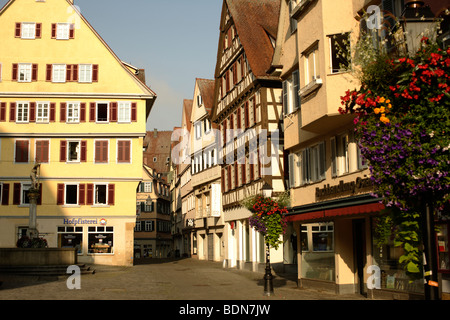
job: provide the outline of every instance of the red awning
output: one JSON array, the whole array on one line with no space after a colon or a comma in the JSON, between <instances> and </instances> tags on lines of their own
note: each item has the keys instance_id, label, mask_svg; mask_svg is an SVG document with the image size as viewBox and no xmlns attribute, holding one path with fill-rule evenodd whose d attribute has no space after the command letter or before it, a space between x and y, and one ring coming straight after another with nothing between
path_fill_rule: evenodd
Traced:
<instances>
[{"instance_id":1,"label":"red awning","mask_svg":"<svg viewBox=\"0 0 450 320\"><path fill-rule=\"evenodd\" d=\"M290 215L286 217L288 222L298 221L302 221L324 219L337 217L344 216L364 214L378 212L385 208L383 204L377 203L371 203L360 205L350 206L339 208L323 210L304 213L298 214Z\"/></svg>"}]
</instances>

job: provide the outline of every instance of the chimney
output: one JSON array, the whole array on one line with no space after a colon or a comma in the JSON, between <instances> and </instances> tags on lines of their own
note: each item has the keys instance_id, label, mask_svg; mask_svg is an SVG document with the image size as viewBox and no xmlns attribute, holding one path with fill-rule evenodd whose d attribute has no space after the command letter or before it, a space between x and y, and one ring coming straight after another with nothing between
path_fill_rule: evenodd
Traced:
<instances>
[{"instance_id":1,"label":"chimney","mask_svg":"<svg viewBox=\"0 0 450 320\"><path fill-rule=\"evenodd\" d=\"M154 134L153 135L155 139L158 135L158 131L155 127L154 132Z\"/></svg>"}]
</instances>

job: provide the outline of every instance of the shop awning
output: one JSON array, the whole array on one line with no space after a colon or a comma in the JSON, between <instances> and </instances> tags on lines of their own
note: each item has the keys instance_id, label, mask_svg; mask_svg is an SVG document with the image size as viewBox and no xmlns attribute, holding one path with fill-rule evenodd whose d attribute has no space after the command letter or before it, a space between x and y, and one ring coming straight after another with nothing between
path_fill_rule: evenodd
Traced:
<instances>
[{"instance_id":1,"label":"shop awning","mask_svg":"<svg viewBox=\"0 0 450 320\"><path fill-rule=\"evenodd\" d=\"M372 197L362 196L360 197L353 197L328 201L302 206L291 208L290 212L287 216L287 220L291 222L296 221L325 220L339 217L375 213L382 210L386 207L378 201L381 200Z\"/></svg>"}]
</instances>

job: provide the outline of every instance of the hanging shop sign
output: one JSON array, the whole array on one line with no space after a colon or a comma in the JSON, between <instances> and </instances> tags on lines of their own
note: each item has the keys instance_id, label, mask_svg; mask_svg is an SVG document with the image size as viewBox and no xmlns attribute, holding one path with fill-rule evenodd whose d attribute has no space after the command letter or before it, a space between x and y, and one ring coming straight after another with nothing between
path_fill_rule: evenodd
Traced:
<instances>
[{"instance_id":1,"label":"hanging shop sign","mask_svg":"<svg viewBox=\"0 0 450 320\"><path fill-rule=\"evenodd\" d=\"M316 199L321 200L325 198L330 198L335 197L346 194L355 194L364 191L373 187L373 183L370 178L362 178L358 177L355 181L345 182L343 180L339 181L339 184L330 186L330 184L323 185L323 188L316 188Z\"/></svg>"}]
</instances>

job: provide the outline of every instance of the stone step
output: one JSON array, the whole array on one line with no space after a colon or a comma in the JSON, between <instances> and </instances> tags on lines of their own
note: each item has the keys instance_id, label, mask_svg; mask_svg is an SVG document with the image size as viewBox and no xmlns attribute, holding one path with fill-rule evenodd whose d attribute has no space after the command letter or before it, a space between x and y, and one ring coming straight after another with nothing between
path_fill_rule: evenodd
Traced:
<instances>
[{"instance_id":1,"label":"stone step","mask_svg":"<svg viewBox=\"0 0 450 320\"><path fill-rule=\"evenodd\" d=\"M67 272L69 265L49 265L47 266L0 266L0 274L20 275L41 276L50 275L54 276L65 275L70 275ZM93 270L88 266L82 264L76 266L80 267L81 274L94 274L96 270Z\"/></svg>"}]
</instances>

